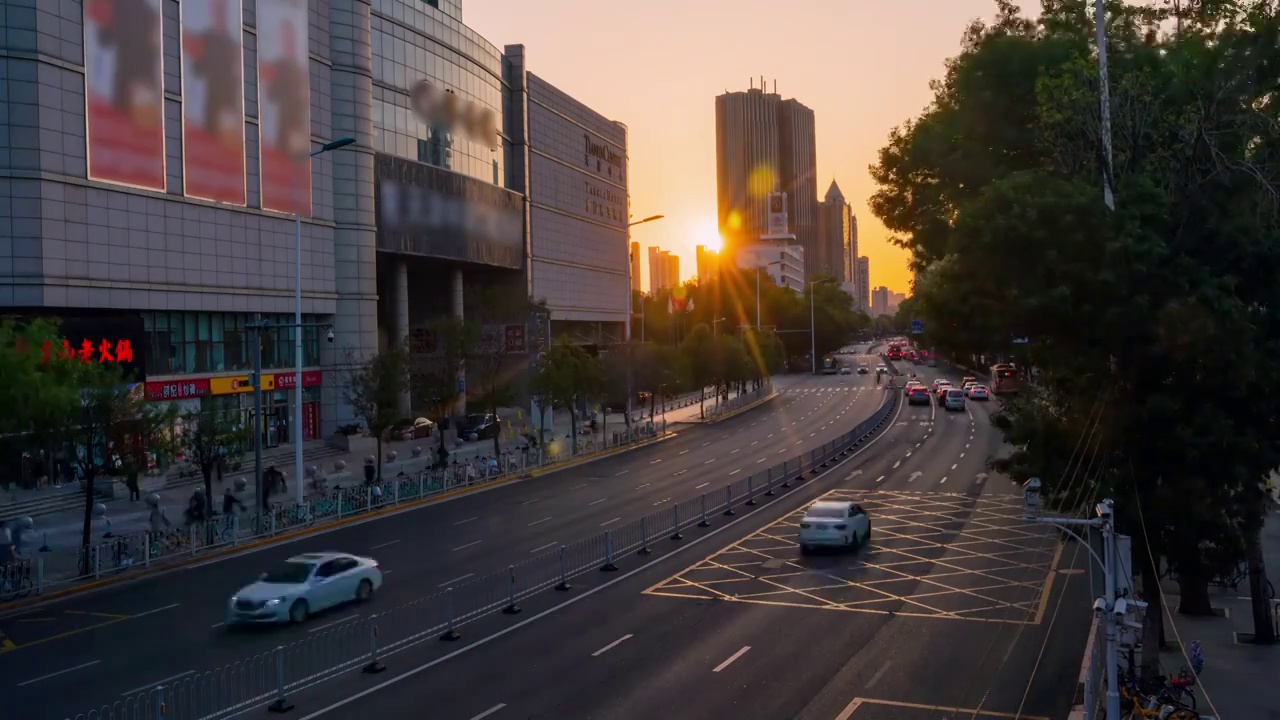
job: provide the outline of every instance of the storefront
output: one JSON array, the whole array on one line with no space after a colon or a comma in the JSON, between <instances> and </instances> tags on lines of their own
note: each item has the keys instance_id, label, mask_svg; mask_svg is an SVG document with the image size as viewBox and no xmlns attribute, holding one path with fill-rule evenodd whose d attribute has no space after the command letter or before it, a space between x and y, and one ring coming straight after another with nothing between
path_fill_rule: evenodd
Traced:
<instances>
[{"instance_id":1,"label":"storefront","mask_svg":"<svg viewBox=\"0 0 1280 720\"><path fill-rule=\"evenodd\" d=\"M255 401L250 375L150 381L146 383L145 390L149 402L175 403L182 412L215 412L222 411L234 413L245 424L252 427L255 419ZM297 385L295 372L263 374L262 404L263 416L263 447L271 448L292 442L294 437L292 394ZM321 425L320 398L323 375L320 370L307 370L302 373L303 440L318 439Z\"/></svg>"}]
</instances>

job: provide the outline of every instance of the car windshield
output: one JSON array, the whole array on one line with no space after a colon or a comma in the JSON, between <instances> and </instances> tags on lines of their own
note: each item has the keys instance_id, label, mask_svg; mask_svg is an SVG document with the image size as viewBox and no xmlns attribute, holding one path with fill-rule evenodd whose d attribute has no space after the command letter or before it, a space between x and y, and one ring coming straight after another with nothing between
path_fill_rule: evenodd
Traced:
<instances>
[{"instance_id":1,"label":"car windshield","mask_svg":"<svg viewBox=\"0 0 1280 720\"><path fill-rule=\"evenodd\" d=\"M271 584L297 584L305 582L310 576L314 567L312 563L296 562L286 562L267 572L261 579L261 582Z\"/></svg>"},{"instance_id":2,"label":"car windshield","mask_svg":"<svg viewBox=\"0 0 1280 720\"><path fill-rule=\"evenodd\" d=\"M807 516L813 518L841 518L847 516L847 512L842 506L816 506L809 509Z\"/></svg>"},{"instance_id":3,"label":"car windshield","mask_svg":"<svg viewBox=\"0 0 1280 720\"><path fill-rule=\"evenodd\" d=\"M950 397L955 398L963 397L963 392L959 390L949 390L947 394L949 398Z\"/></svg>"},{"instance_id":4,"label":"car windshield","mask_svg":"<svg viewBox=\"0 0 1280 720\"><path fill-rule=\"evenodd\" d=\"M481 425L487 420L486 415L482 414L472 414L465 416L464 422L468 425Z\"/></svg>"}]
</instances>

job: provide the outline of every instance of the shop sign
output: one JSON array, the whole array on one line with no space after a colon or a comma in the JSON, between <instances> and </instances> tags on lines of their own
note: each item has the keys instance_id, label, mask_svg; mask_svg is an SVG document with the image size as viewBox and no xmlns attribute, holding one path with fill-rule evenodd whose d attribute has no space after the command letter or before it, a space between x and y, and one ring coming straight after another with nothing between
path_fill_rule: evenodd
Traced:
<instances>
[{"instance_id":1,"label":"shop sign","mask_svg":"<svg viewBox=\"0 0 1280 720\"><path fill-rule=\"evenodd\" d=\"M212 395L242 394L254 391L250 376L238 376L236 377L222 377L210 379ZM270 391L275 389L273 376L264 374L262 391Z\"/></svg>"},{"instance_id":2,"label":"shop sign","mask_svg":"<svg viewBox=\"0 0 1280 720\"><path fill-rule=\"evenodd\" d=\"M291 372L287 373L277 373L267 381L272 382L274 389L283 390L288 390L296 388L296 373ZM303 387L317 387L322 385L322 371L304 371L302 375Z\"/></svg>"},{"instance_id":3,"label":"shop sign","mask_svg":"<svg viewBox=\"0 0 1280 720\"><path fill-rule=\"evenodd\" d=\"M527 351L525 332L526 329L524 325L515 324L505 325L505 351L508 353L522 353Z\"/></svg>"},{"instance_id":4,"label":"shop sign","mask_svg":"<svg viewBox=\"0 0 1280 720\"><path fill-rule=\"evenodd\" d=\"M55 345L51 340L44 340L38 350L41 362L45 364L56 361L77 361L82 363L119 364L132 364L134 360L132 344L132 340L117 338L101 338L97 340L84 339L75 345L69 338L63 338L60 345ZM19 339L16 348L20 354L32 351L23 340Z\"/></svg>"},{"instance_id":5,"label":"shop sign","mask_svg":"<svg viewBox=\"0 0 1280 720\"><path fill-rule=\"evenodd\" d=\"M145 386L146 397L150 401L173 401L208 396L211 391L210 379L200 379L147 382Z\"/></svg>"}]
</instances>

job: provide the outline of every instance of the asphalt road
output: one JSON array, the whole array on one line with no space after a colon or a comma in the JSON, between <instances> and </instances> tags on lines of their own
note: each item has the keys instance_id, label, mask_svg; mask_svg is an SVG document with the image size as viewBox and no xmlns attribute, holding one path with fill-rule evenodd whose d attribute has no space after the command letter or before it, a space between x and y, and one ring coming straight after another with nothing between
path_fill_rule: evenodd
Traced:
<instances>
[{"instance_id":1,"label":"asphalt road","mask_svg":"<svg viewBox=\"0 0 1280 720\"><path fill-rule=\"evenodd\" d=\"M398 606L475 575L482 575L559 544L598 534L612 522L624 522L716 488L739 475L768 467L838 436L874 412L884 397L871 376L779 377L780 396L767 405L716 424L680 426L675 438L593 463L332 531L326 534L118 586L0 619L0 687L4 688L1 716L25 719L68 717L167 681L235 662L356 615L355 609L315 617L306 627L230 634L221 626L228 596L273 563L306 551L340 550L376 556L387 575L383 591L360 614Z\"/></svg>"},{"instance_id":2,"label":"asphalt road","mask_svg":"<svg viewBox=\"0 0 1280 720\"><path fill-rule=\"evenodd\" d=\"M570 594L545 593L514 618L499 616L467 632L463 646L430 640L384 659L389 669L379 676L351 673L293 695L299 720L419 717L426 707L439 720L588 718L647 719L951 720L993 717L1064 718L1070 706L1090 618L1084 552L1059 544L1055 533L1021 520L1022 495L1008 479L986 476L985 459L1002 448L987 419L992 406L973 403L965 414L904 405L892 428L836 469L779 500L713 528L685 549L645 560L630 558L621 577L600 573L579 583ZM821 495L854 499L871 511L872 541L859 551L801 557L794 542L799 509Z\"/></svg>"}]
</instances>

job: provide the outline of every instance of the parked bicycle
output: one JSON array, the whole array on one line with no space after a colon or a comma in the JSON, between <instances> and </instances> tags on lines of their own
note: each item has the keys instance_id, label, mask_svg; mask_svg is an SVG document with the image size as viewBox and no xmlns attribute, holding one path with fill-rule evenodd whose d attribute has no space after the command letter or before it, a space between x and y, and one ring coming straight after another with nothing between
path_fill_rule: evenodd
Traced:
<instances>
[{"instance_id":1,"label":"parked bicycle","mask_svg":"<svg viewBox=\"0 0 1280 720\"><path fill-rule=\"evenodd\" d=\"M30 594L34 587L31 577L31 564L29 559L20 559L0 565L0 602L25 597Z\"/></svg>"}]
</instances>

